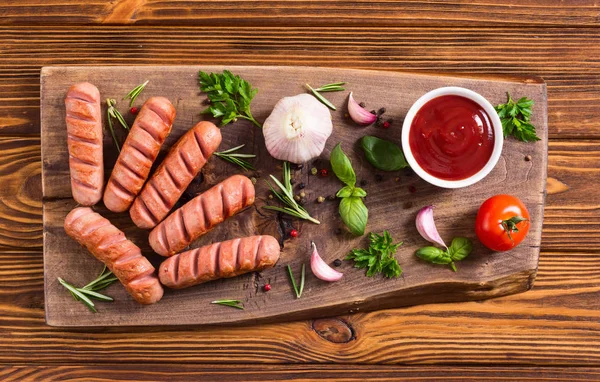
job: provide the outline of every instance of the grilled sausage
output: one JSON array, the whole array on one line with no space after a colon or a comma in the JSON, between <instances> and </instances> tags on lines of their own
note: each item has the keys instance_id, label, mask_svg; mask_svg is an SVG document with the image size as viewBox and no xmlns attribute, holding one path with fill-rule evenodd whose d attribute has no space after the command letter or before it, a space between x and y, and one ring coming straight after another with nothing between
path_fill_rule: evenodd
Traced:
<instances>
[{"instance_id":1,"label":"grilled sausage","mask_svg":"<svg viewBox=\"0 0 600 382\"><path fill-rule=\"evenodd\" d=\"M170 132L176 112L174 106L164 97L152 97L145 102L133 124L112 172L105 191L103 200L107 208L114 212L122 212L128 209L146 181L153 163L157 156L164 141Z\"/></svg>"},{"instance_id":2,"label":"grilled sausage","mask_svg":"<svg viewBox=\"0 0 600 382\"><path fill-rule=\"evenodd\" d=\"M106 219L88 207L79 207L71 211L66 217L64 226L67 234L86 248L99 260L103 262L115 275L134 299L141 304L151 304L160 300L163 295L163 289L154 273L155 269L151 264L141 253L139 247L125 237L124 233L114 226Z\"/></svg>"},{"instance_id":3,"label":"grilled sausage","mask_svg":"<svg viewBox=\"0 0 600 382\"><path fill-rule=\"evenodd\" d=\"M199 195L175 211L153 229L149 236L149 242L154 251L163 256L170 256L179 252L199 237L221 222L253 204L255 197L255 189L250 179L241 175L234 175Z\"/></svg>"},{"instance_id":4,"label":"grilled sausage","mask_svg":"<svg viewBox=\"0 0 600 382\"><path fill-rule=\"evenodd\" d=\"M135 200L130 210L130 215L133 221L139 228L150 229L154 227L165 218L173 206L219 145L222 138L220 131L213 123L204 121L199 123L181 137L171 149L161 164L151 177Z\"/></svg>"},{"instance_id":5,"label":"grilled sausage","mask_svg":"<svg viewBox=\"0 0 600 382\"><path fill-rule=\"evenodd\" d=\"M179 289L222 278L228 278L254 271L261 271L274 266L279 259L280 249L278 241L272 236L267 235L263 236L252 236L230 240L205 246L181 253L167 259L159 267L159 277L162 284L170 288Z\"/></svg>"},{"instance_id":6,"label":"grilled sausage","mask_svg":"<svg viewBox=\"0 0 600 382\"><path fill-rule=\"evenodd\" d=\"M100 93L95 86L86 82L70 86L65 99L67 134L72 195L76 202L82 205L89 206L96 204L102 197L104 178L103 149L103 137L100 101Z\"/></svg>"}]
</instances>

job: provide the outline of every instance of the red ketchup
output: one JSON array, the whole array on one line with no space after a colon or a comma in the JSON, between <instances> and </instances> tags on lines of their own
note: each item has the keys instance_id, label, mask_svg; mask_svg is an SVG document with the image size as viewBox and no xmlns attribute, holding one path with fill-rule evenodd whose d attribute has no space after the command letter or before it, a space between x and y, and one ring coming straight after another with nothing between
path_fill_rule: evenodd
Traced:
<instances>
[{"instance_id":1,"label":"red ketchup","mask_svg":"<svg viewBox=\"0 0 600 382\"><path fill-rule=\"evenodd\" d=\"M432 99L421 107L413 119L409 135L409 143L414 158L424 171L433 176L441 179L453 181L466 179L480 171L490 159L494 146L494 133L489 115L485 111L479 104L465 97L453 95L446 95Z\"/></svg>"}]
</instances>

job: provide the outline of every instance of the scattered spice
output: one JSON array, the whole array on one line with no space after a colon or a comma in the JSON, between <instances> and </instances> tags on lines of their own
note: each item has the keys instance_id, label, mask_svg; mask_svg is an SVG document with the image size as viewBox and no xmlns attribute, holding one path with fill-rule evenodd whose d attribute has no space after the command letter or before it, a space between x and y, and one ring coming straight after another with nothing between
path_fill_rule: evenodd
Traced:
<instances>
[{"instance_id":1,"label":"scattered spice","mask_svg":"<svg viewBox=\"0 0 600 382\"><path fill-rule=\"evenodd\" d=\"M289 234L291 238L292 237L294 238L298 237L298 233L299 234L297 230L296 229L292 229Z\"/></svg>"},{"instance_id":2,"label":"scattered spice","mask_svg":"<svg viewBox=\"0 0 600 382\"><path fill-rule=\"evenodd\" d=\"M306 201L306 200L305 198L301 198L299 202L300 205L305 205Z\"/></svg>"},{"instance_id":3,"label":"scattered spice","mask_svg":"<svg viewBox=\"0 0 600 382\"><path fill-rule=\"evenodd\" d=\"M305 198L306 197L306 193L303 191L302 192L301 191L299 195L301 198Z\"/></svg>"},{"instance_id":4,"label":"scattered spice","mask_svg":"<svg viewBox=\"0 0 600 382\"><path fill-rule=\"evenodd\" d=\"M331 201L337 200L336 199L336 195L332 194L328 196L327 199Z\"/></svg>"},{"instance_id":5,"label":"scattered spice","mask_svg":"<svg viewBox=\"0 0 600 382\"><path fill-rule=\"evenodd\" d=\"M138 114L139 110L137 107L131 107L130 109L130 113L136 115L134 114Z\"/></svg>"},{"instance_id":6,"label":"scattered spice","mask_svg":"<svg viewBox=\"0 0 600 382\"><path fill-rule=\"evenodd\" d=\"M389 121L385 121L384 123L383 121L382 127L387 129L387 127L388 129L391 125Z\"/></svg>"},{"instance_id":7,"label":"scattered spice","mask_svg":"<svg viewBox=\"0 0 600 382\"><path fill-rule=\"evenodd\" d=\"M302 164L294 164L294 168L297 170L301 170L304 166L304 164L300 163Z\"/></svg>"},{"instance_id":8,"label":"scattered spice","mask_svg":"<svg viewBox=\"0 0 600 382\"><path fill-rule=\"evenodd\" d=\"M311 169L311 174L313 175L317 175L318 171L318 169L314 167L312 168Z\"/></svg>"},{"instance_id":9,"label":"scattered spice","mask_svg":"<svg viewBox=\"0 0 600 382\"><path fill-rule=\"evenodd\" d=\"M323 203L325 200L326 199L322 196L320 196L317 198L317 202L319 203Z\"/></svg>"},{"instance_id":10,"label":"scattered spice","mask_svg":"<svg viewBox=\"0 0 600 382\"><path fill-rule=\"evenodd\" d=\"M271 286L270 284L266 284L263 286L263 290L266 292L270 291L271 290Z\"/></svg>"},{"instance_id":11,"label":"scattered spice","mask_svg":"<svg viewBox=\"0 0 600 382\"><path fill-rule=\"evenodd\" d=\"M360 107L365 108L366 106L365 102L360 102L359 105Z\"/></svg>"},{"instance_id":12,"label":"scattered spice","mask_svg":"<svg viewBox=\"0 0 600 382\"><path fill-rule=\"evenodd\" d=\"M320 170L320 174L323 178L324 177L328 176L328 170L326 169L322 169Z\"/></svg>"},{"instance_id":13,"label":"scattered spice","mask_svg":"<svg viewBox=\"0 0 600 382\"><path fill-rule=\"evenodd\" d=\"M386 112L386 108L384 107L382 107L378 110L377 115L381 115L385 113Z\"/></svg>"},{"instance_id":14,"label":"scattered spice","mask_svg":"<svg viewBox=\"0 0 600 382\"><path fill-rule=\"evenodd\" d=\"M300 202L301 197L299 195L295 195L294 198L294 200L298 202L299 200Z\"/></svg>"},{"instance_id":15,"label":"scattered spice","mask_svg":"<svg viewBox=\"0 0 600 382\"><path fill-rule=\"evenodd\" d=\"M304 189L305 187L305 183L301 182L298 186L299 189Z\"/></svg>"},{"instance_id":16,"label":"scattered spice","mask_svg":"<svg viewBox=\"0 0 600 382\"><path fill-rule=\"evenodd\" d=\"M342 265L342 261L340 259L336 259L335 261L334 259L333 265L337 267L341 266Z\"/></svg>"},{"instance_id":17,"label":"scattered spice","mask_svg":"<svg viewBox=\"0 0 600 382\"><path fill-rule=\"evenodd\" d=\"M375 179L377 182L381 182L383 180L383 176L381 174L377 174L375 175Z\"/></svg>"},{"instance_id":18,"label":"scattered spice","mask_svg":"<svg viewBox=\"0 0 600 382\"><path fill-rule=\"evenodd\" d=\"M530 161L532 160L532 156L531 155L527 155L526 157L525 155L525 161Z\"/></svg>"},{"instance_id":19,"label":"scattered spice","mask_svg":"<svg viewBox=\"0 0 600 382\"><path fill-rule=\"evenodd\" d=\"M350 117L348 113L345 113L344 116L345 119L349 119Z\"/></svg>"},{"instance_id":20,"label":"scattered spice","mask_svg":"<svg viewBox=\"0 0 600 382\"><path fill-rule=\"evenodd\" d=\"M374 115L378 115L377 114L375 110L371 110L370 113Z\"/></svg>"},{"instance_id":21,"label":"scattered spice","mask_svg":"<svg viewBox=\"0 0 600 382\"><path fill-rule=\"evenodd\" d=\"M273 197L274 199L273 194L269 194L268 197L269 199L273 199Z\"/></svg>"},{"instance_id":22,"label":"scattered spice","mask_svg":"<svg viewBox=\"0 0 600 382\"><path fill-rule=\"evenodd\" d=\"M396 177L395 180L397 182L401 181L400 180L400 177Z\"/></svg>"},{"instance_id":23,"label":"scattered spice","mask_svg":"<svg viewBox=\"0 0 600 382\"><path fill-rule=\"evenodd\" d=\"M410 185L408 188L409 192L411 193L415 193L416 191L416 187L414 185Z\"/></svg>"},{"instance_id":24,"label":"scattered spice","mask_svg":"<svg viewBox=\"0 0 600 382\"><path fill-rule=\"evenodd\" d=\"M253 185L255 185L257 183L257 179L255 177L251 177L250 179Z\"/></svg>"}]
</instances>

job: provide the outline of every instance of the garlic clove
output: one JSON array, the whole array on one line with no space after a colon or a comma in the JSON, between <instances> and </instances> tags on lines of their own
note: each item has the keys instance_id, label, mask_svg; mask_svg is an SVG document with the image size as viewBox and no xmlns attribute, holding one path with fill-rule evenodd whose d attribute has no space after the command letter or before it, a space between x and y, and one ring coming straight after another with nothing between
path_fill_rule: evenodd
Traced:
<instances>
[{"instance_id":1,"label":"garlic clove","mask_svg":"<svg viewBox=\"0 0 600 382\"><path fill-rule=\"evenodd\" d=\"M364 126L367 126L375 122L377 118L377 116L368 111L362 107L355 101L351 91L348 100L348 111L351 118L354 122Z\"/></svg>"},{"instance_id":2,"label":"garlic clove","mask_svg":"<svg viewBox=\"0 0 600 382\"><path fill-rule=\"evenodd\" d=\"M333 130L331 115L328 108L310 94L301 94L291 97L285 97L278 101L269 117L265 121L263 125L263 133L267 149L273 158L299 164L307 162L319 156L324 149L326 142Z\"/></svg>"},{"instance_id":3,"label":"garlic clove","mask_svg":"<svg viewBox=\"0 0 600 382\"><path fill-rule=\"evenodd\" d=\"M426 240L432 243L435 243L446 248L447 247L439 234L434 220L433 213L434 206L426 206L419 211L416 218L416 227L421 236Z\"/></svg>"},{"instance_id":4,"label":"garlic clove","mask_svg":"<svg viewBox=\"0 0 600 382\"><path fill-rule=\"evenodd\" d=\"M318 253L315 242L311 242L312 253L310 263L313 274L318 278L325 281L331 282L340 280L344 274L335 270L325 263L322 259Z\"/></svg>"}]
</instances>

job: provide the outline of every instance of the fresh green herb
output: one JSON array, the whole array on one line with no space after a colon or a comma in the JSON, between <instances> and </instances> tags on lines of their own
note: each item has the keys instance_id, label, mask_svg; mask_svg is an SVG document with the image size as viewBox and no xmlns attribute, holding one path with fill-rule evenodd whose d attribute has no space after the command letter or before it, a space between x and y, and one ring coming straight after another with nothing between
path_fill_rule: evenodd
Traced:
<instances>
[{"instance_id":1,"label":"fresh green herb","mask_svg":"<svg viewBox=\"0 0 600 382\"><path fill-rule=\"evenodd\" d=\"M272 192L280 201L287 206L282 208L274 206L264 206L263 208L272 210L287 214L298 218L310 221L316 224L320 224L320 221L311 217L307 211L303 207L298 204L294 198L291 182L291 174L289 162L283 162L283 178L281 182L271 174L270 177L280 190L279 192L272 186L270 182L266 180L267 183Z\"/></svg>"},{"instance_id":2,"label":"fresh green herb","mask_svg":"<svg viewBox=\"0 0 600 382\"><path fill-rule=\"evenodd\" d=\"M384 231L382 235L370 233L369 238L370 243L368 249L354 249L347 255L346 260L354 260L354 266L357 268L367 268L366 276L370 277L377 273L381 273L388 278L399 277L402 271L395 257L396 250L404 243L393 244L393 240L388 231Z\"/></svg>"},{"instance_id":3,"label":"fresh green herb","mask_svg":"<svg viewBox=\"0 0 600 382\"><path fill-rule=\"evenodd\" d=\"M136 99L139 95L144 89L149 82L149 80L146 80L145 82L137 86L128 93L123 99L123 100L130 99L130 103L129 106L132 107Z\"/></svg>"},{"instance_id":4,"label":"fresh green herb","mask_svg":"<svg viewBox=\"0 0 600 382\"><path fill-rule=\"evenodd\" d=\"M107 119L110 132L117 149L120 154L120 145L115 132L113 124L113 118L117 120L126 130L129 130L129 127L121 114L115 107L116 103L116 99L106 99L107 109Z\"/></svg>"},{"instance_id":5,"label":"fresh green herb","mask_svg":"<svg viewBox=\"0 0 600 382\"><path fill-rule=\"evenodd\" d=\"M287 267L289 276L294 290L297 298L300 298L303 292L305 280L305 264L302 264L301 273L300 283L300 287L298 288L290 265L288 263Z\"/></svg>"},{"instance_id":6,"label":"fresh green herb","mask_svg":"<svg viewBox=\"0 0 600 382\"><path fill-rule=\"evenodd\" d=\"M469 239L462 237L455 237L446 251L432 246L425 247L420 249L415 252L415 255L425 261L435 264L448 264L455 273L457 270L454 262L460 261L467 257L472 251L472 244Z\"/></svg>"},{"instance_id":7,"label":"fresh green herb","mask_svg":"<svg viewBox=\"0 0 600 382\"><path fill-rule=\"evenodd\" d=\"M385 171L396 171L409 166L400 147L392 142L372 136L364 136L361 140L361 145L365 153L367 159L375 168Z\"/></svg>"},{"instance_id":8,"label":"fresh green herb","mask_svg":"<svg viewBox=\"0 0 600 382\"><path fill-rule=\"evenodd\" d=\"M202 71L199 72L199 82L201 91L207 93L211 105L200 113L211 114L215 118L221 118L221 126L227 125L228 123L237 121L238 118L249 120L258 127L262 127L260 123L256 121L251 112L250 105L254 97L257 93L258 89L252 87L249 82L234 74L224 69L223 74L213 73L208 74Z\"/></svg>"},{"instance_id":9,"label":"fresh green herb","mask_svg":"<svg viewBox=\"0 0 600 382\"><path fill-rule=\"evenodd\" d=\"M82 301L91 311L96 312L95 305L90 298L92 298L103 301L114 301L111 297L101 294L97 292L107 287L118 280L115 275L104 266L102 271L97 278L83 287L79 288L75 287L59 277L58 279L59 283L65 287L71 294L76 301Z\"/></svg>"},{"instance_id":10,"label":"fresh green herb","mask_svg":"<svg viewBox=\"0 0 600 382\"><path fill-rule=\"evenodd\" d=\"M223 300L216 300L211 302L211 304L215 304L227 306L236 308L244 311L244 307L240 300L237 300L225 299Z\"/></svg>"},{"instance_id":11,"label":"fresh green herb","mask_svg":"<svg viewBox=\"0 0 600 382\"><path fill-rule=\"evenodd\" d=\"M234 152L246 146L243 144L238 146L237 146L224 151L218 152L213 152L216 156L231 163L235 164L241 167L246 171L251 170L255 170L254 166L243 158L254 158L257 156L253 154L246 154Z\"/></svg>"},{"instance_id":12,"label":"fresh green herb","mask_svg":"<svg viewBox=\"0 0 600 382\"><path fill-rule=\"evenodd\" d=\"M324 104L328 107L333 110L337 110L336 108L330 101L319 93L323 92L344 91L346 89L341 86L346 82L336 82L338 83L333 83L322 86L318 88L312 88L309 84L305 84L315 97Z\"/></svg>"},{"instance_id":13,"label":"fresh green herb","mask_svg":"<svg viewBox=\"0 0 600 382\"><path fill-rule=\"evenodd\" d=\"M517 139L526 142L537 141L541 139L536 134L536 128L531 124L530 120L532 112L533 100L523 97L516 101L513 100L507 91L507 103L497 105L495 108L501 121L505 138L506 136L512 135Z\"/></svg>"},{"instance_id":14,"label":"fresh green herb","mask_svg":"<svg viewBox=\"0 0 600 382\"><path fill-rule=\"evenodd\" d=\"M343 187L335 194L340 199L339 212L343 222L350 230L355 235L359 236L364 234L368 219L368 210L362 199L367 195L366 191L359 187L356 187L356 175L348 158L341 148L341 144L337 144L332 151L330 157L330 162L333 170L339 180L347 185Z\"/></svg>"}]
</instances>

